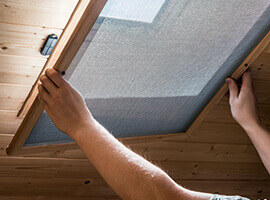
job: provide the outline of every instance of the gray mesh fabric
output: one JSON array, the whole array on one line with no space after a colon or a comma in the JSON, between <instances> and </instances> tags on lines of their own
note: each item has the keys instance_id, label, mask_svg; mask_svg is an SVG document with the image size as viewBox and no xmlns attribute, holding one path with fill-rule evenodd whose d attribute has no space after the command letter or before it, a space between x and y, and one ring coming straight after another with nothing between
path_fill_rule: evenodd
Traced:
<instances>
[{"instance_id":1,"label":"gray mesh fabric","mask_svg":"<svg viewBox=\"0 0 270 200\"><path fill-rule=\"evenodd\" d=\"M231 1L223 0L201 0L197 1L183 0L167 0L163 5L151 23L108 18L99 19L100 24L91 43L87 46L83 45L76 57L77 63L73 62L67 72L70 81L82 94L86 100L87 105L96 119L117 137L134 137L146 135L185 132L202 110L225 82L225 77L230 76L269 30L270 18L270 0ZM26 141L25 146L72 142L66 135L57 130L46 113L43 113Z\"/></svg>"}]
</instances>

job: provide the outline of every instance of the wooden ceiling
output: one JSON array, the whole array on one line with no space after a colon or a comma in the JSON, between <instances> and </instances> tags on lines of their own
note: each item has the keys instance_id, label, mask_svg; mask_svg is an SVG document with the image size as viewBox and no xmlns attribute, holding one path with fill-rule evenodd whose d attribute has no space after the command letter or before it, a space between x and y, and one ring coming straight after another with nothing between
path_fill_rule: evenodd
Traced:
<instances>
[{"instance_id":1,"label":"wooden ceiling","mask_svg":"<svg viewBox=\"0 0 270 200\"><path fill-rule=\"evenodd\" d=\"M39 54L40 48L49 34L53 33L60 35L78 1L74 0L43 1L39 0L2 0L0 4L0 144L0 198L17 200L32 199L107 199L113 200L118 198L115 194L107 185L80 150L71 150L34 154L24 157L7 157L4 150L11 140L22 120L17 115L30 90L47 59ZM159 165L166 171L179 183L191 189L209 192L216 192L228 194L239 194L253 199L270 197L270 177L263 166L254 147L245 133L237 123L231 118L227 97L224 96L217 106L208 114L196 132L192 136L183 135L144 139L129 140L124 142L131 148L143 154L148 158ZM270 128L270 43L263 52L250 67L253 73L254 85L257 92L262 121Z\"/></svg>"}]
</instances>

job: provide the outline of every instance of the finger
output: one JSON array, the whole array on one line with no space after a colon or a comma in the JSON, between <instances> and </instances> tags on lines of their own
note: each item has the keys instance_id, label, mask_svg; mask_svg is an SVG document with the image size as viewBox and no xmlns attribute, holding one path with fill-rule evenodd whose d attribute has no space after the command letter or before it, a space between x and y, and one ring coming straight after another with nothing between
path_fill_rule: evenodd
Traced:
<instances>
[{"instance_id":1,"label":"finger","mask_svg":"<svg viewBox=\"0 0 270 200\"><path fill-rule=\"evenodd\" d=\"M61 84L62 86L65 82L65 81L61 76L55 69L50 68L46 70L45 73L53 82L57 87L61 87Z\"/></svg>"},{"instance_id":2,"label":"finger","mask_svg":"<svg viewBox=\"0 0 270 200\"><path fill-rule=\"evenodd\" d=\"M44 89L43 85L39 84L41 85L38 85L39 97L45 101L47 103L48 103L50 98L49 99L49 94L45 88Z\"/></svg>"},{"instance_id":3,"label":"finger","mask_svg":"<svg viewBox=\"0 0 270 200\"><path fill-rule=\"evenodd\" d=\"M252 83L252 73L249 71L248 71L244 73L242 77L242 85L241 89L244 88L252 89L253 88Z\"/></svg>"},{"instance_id":4,"label":"finger","mask_svg":"<svg viewBox=\"0 0 270 200\"><path fill-rule=\"evenodd\" d=\"M238 98L238 95L239 91L236 83L235 80L234 80L231 78L227 78L226 81L229 88L230 96L229 94L230 101Z\"/></svg>"},{"instance_id":5,"label":"finger","mask_svg":"<svg viewBox=\"0 0 270 200\"><path fill-rule=\"evenodd\" d=\"M47 109L48 106L46 102L42 99L40 95L38 95L38 98L40 102L44 109Z\"/></svg>"},{"instance_id":6,"label":"finger","mask_svg":"<svg viewBox=\"0 0 270 200\"><path fill-rule=\"evenodd\" d=\"M45 75L42 75L40 78L40 80L45 89L51 94L57 89L59 88L52 82L52 80Z\"/></svg>"}]
</instances>

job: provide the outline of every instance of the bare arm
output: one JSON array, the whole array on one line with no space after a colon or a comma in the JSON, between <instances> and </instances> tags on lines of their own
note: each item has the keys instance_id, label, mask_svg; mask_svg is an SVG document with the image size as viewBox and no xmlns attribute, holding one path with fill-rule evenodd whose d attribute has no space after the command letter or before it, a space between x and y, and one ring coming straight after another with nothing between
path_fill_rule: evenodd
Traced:
<instances>
[{"instance_id":1,"label":"bare arm","mask_svg":"<svg viewBox=\"0 0 270 200\"><path fill-rule=\"evenodd\" d=\"M155 199L200 200L209 200L212 195L210 194L195 192L185 189L177 184L163 171L140 156L128 149L116 139L103 127L93 118L90 112L87 108L83 99L80 94L53 69L49 69L41 78L42 85L39 85L39 99L50 117L58 129L59 129L68 135L76 142L87 157L114 191L123 199L131 199L148 200Z\"/></svg>"},{"instance_id":2,"label":"bare arm","mask_svg":"<svg viewBox=\"0 0 270 200\"><path fill-rule=\"evenodd\" d=\"M261 158L261 159L270 175L270 133L263 124L260 119L259 114L258 106L257 104L255 92L252 85L252 77L251 72L246 72L242 78L242 82L241 91L239 92L236 82L233 79L229 78L226 79L230 92L230 100L231 112L233 117L242 127L246 132L250 138L258 152Z\"/></svg>"}]
</instances>

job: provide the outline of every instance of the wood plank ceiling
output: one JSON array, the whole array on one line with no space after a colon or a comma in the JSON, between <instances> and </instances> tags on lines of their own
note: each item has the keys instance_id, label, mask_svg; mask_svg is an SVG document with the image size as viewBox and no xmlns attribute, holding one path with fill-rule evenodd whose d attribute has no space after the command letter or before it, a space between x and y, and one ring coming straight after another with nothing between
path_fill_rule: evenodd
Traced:
<instances>
[{"instance_id":1,"label":"wood plank ceiling","mask_svg":"<svg viewBox=\"0 0 270 200\"><path fill-rule=\"evenodd\" d=\"M2 0L0 4L0 144L0 199L31 199L74 199L119 199L107 185L80 150L70 150L35 154L24 157L6 157L5 148L10 142L22 119L17 117L18 112L29 92L47 58L40 55L39 51L47 35L54 33L60 35L68 20L78 0L60 0L56 1L50 0L45 1L39 0ZM141 139L124 141L131 148L141 153L159 165L171 175L173 179L188 188L208 192L216 192L230 194L239 194L253 199L270 197L270 178L260 160L257 153L246 134L232 118L230 112L227 97L224 97L220 102L207 116L196 132L189 137L185 135L171 136L149 139ZM254 85L257 92L262 121L270 128L270 43L262 54L258 57L251 67L253 73Z\"/></svg>"},{"instance_id":2,"label":"wood plank ceiling","mask_svg":"<svg viewBox=\"0 0 270 200\"><path fill-rule=\"evenodd\" d=\"M47 56L42 56L40 53L40 49L48 35L53 33L60 36L68 21L78 1L79 0L60 0L56 1L50 0L45 1L39 0L32 1L28 0L21 1L19 0L5 0L0 2L0 80L0 135L13 135L21 122L22 118L17 117L18 112L22 106L37 77L47 60Z\"/></svg>"}]
</instances>

